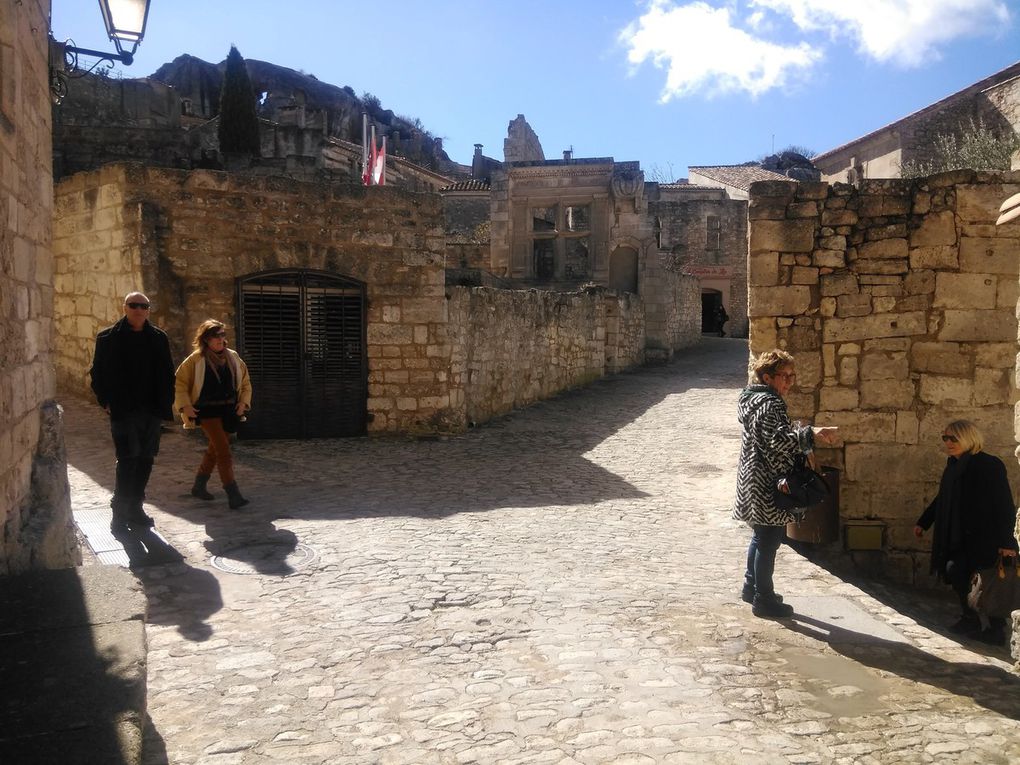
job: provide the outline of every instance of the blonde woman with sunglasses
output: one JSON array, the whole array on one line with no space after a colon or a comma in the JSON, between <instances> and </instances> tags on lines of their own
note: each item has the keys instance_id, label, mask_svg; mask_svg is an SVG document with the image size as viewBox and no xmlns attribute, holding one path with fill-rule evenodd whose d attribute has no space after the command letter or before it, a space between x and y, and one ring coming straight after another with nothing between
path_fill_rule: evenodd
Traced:
<instances>
[{"instance_id":1,"label":"blonde woman with sunglasses","mask_svg":"<svg viewBox=\"0 0 1020 765\"><path fill-rule=\"evenodd\" d=\"M946 424L941 436L942 446L947 458L938 493L917 521L914 532L918 538L934 525L930 571L952 587L960 600L962 616L948 629L952 632L996 645L1005 644L1005 619L990 616L988 628L982 629L979 615L966 603L973 574L980 569L992 567L1000 554L1016 555L1017 541L1014 535L1016 511L1004 464L1000 459L983 451L983 436L971 421L957 420Z\"/></svg>"}]
</instances>

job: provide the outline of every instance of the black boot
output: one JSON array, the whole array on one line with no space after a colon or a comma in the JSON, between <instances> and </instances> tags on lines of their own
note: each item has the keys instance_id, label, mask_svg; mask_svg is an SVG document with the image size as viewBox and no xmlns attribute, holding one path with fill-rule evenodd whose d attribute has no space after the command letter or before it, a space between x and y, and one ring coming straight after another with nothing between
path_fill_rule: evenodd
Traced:
<instances>
[{"instance_id":1,"label":"black boot","mask_svg":"<svg viewBox=\"0 0 1020 765\"><path fill-rule=\"evenodd\" d=\"M116 475L114 492L110 503L112 512L111 533L127 531L131 507L133 502L134 484L134 478L137 466L137 458L121 458L116 461Z\"/></svg>"},{"instance_id":2,"label":"black boot","mask_svg":"<svg viewBox=\"0 0 1020 765\"><path fill-rule=\"evenodd\" d=\"M153 468L153 459L148 457L139 457L136 461L135 472L132 480L133 486L133 495L129 506L128 525L134 530L151 528L155 525L153 519L144 512L143 507L145 496L145 489Z\"/></svg>"},{"instance_id":3,"label":"black boot","mask_svg":"<svg viewBox=\"0 0 1020 765\"><path fill-rule=\"evenodd\" d=\"M214 495L208 491L207 484L210 478L210 475L197 474L192 488L190 492L192 496L205 500L214 500Z\"/></svg>"},{"instance_id":4,"label":"black boot","mask_svg":"<svg viewBox=\"0 0 1020 765\"><path fill-rule=\"evenodd\" d=\"M249 500L248 500L242 496L235 480L235 482L223 486L228 496L228 504L231 509L237 509L249 504Z\"/></svg>"}]
</instances>

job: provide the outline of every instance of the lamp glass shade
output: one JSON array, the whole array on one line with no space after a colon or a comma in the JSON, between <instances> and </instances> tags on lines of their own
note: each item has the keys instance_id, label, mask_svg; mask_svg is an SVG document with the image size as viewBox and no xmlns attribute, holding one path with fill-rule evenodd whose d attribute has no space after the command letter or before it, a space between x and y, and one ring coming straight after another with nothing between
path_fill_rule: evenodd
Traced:
<instances>
[{"instance_id":1,"label":"lamp glass shade","mask_svg":"<svg viewBox=\"0 0 1020 765\"><path fill-rule=\"evenodd\" d=\"M110 39L116 41L124 41L136 44L140 42L144 35L149 5L149 0L99 0L104 22Z\"/></svg>"}]
</instances>

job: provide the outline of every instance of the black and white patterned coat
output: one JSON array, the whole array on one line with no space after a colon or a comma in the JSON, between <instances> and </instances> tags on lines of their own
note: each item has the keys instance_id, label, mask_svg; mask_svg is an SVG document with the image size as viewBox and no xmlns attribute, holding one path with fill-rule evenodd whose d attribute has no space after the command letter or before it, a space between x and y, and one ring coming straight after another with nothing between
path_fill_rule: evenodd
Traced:
<instances>
[{"instance_id":1,"label":"black and white patterned coat","mask_svg":"<svg viewBox=\"0 0 1020 765\"><path fill-rule=\"evenodd\" d=\"M797 454L811 452L814 442L811 426L796 426L789 420L785 400L769 385L760 384L750 386L742 391L738 400L738 420L743 427L733 518L751 525L781 526L796 518L790 512L776 508L773 499L773 490L778 476L791 468Z\"/></svg>"}]
</instances>

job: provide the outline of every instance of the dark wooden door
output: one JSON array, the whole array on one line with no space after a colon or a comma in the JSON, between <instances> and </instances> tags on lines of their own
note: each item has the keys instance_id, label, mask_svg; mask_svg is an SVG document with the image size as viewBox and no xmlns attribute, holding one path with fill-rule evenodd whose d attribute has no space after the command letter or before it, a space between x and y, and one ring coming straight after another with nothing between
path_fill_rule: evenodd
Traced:
<instances>
[{"instance_id":1,"label":"dark wooden door","mask_svg":"<svg viewBox=\"0 0 1020 765\"><path fill-rule=\"evenodd\" d=\"M365 433L367 405L367 361L365 349L364 286L360 282L316 271L294 270L252 275L239 280L239 351L248 366L253 386L253 408L241 432L245 438L303 438L357 436Z\"/></svg>"}]
</instances>

